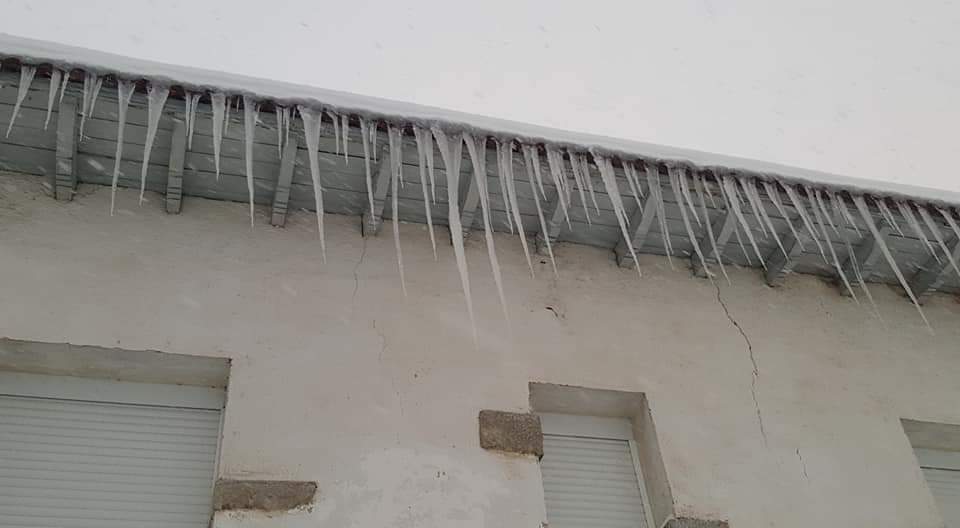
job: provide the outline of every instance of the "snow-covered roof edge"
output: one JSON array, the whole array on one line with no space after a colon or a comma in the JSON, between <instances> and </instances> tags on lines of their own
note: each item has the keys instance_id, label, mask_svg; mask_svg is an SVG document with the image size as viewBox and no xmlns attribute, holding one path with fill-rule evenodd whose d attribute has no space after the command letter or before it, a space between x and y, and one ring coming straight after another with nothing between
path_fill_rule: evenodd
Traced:
<instances>
[{"instance_id":1,"label":"snow-covered roof edge","mask_svg":"<svg viewBox=\"0 0 960 528\"><path fill-rule=\"evenodd\" d=\"M315 87L150 61L94 50L0 33L0 56L17 58L31 64L50 64L64 68L77 68L101 74L113 74L131 78L143 78L196 89L252 96L286 105L300 104L326 107L363 116L404 123L435 124L457 130L464 130L495 137L512 137L522 142L551 144L586 151L593 151L627 159L653 159L687 164L703 168L719 168L777 178L785 181L895 198L904 198L954 206L960 205L960 193L952 191L844 176L825 172L751 159L564 130L421 105Z\"/></svg>"}]
</instances>

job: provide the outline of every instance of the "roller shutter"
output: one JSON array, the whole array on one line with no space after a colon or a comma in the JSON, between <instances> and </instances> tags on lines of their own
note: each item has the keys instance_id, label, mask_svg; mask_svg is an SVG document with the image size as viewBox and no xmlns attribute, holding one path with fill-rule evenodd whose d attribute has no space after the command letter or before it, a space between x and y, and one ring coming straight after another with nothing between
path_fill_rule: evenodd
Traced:
<instances>
[{"instance_id":1,"label":"roller shutter","mask_svg":"<svg viewBox=\"0 0 960 528\"><path fill-rule=\"evenodd\" d=\"M947 528L960 528L960 452L925 449L915 449L923 473Z\"/></svg>"}]
</instances>

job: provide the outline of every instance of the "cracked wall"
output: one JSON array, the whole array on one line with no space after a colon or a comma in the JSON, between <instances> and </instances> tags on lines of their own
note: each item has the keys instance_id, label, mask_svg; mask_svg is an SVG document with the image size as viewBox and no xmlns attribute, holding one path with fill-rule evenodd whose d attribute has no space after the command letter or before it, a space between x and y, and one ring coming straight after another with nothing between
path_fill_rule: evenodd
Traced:
<instances>
[{"instance_id":1,"label":"cracked wall","mask_svg":"<svg viewBox=\"0 0 960 528\"><path fill-rule=\"evenodd\" d=\"M925 308L937 333L931 336L896 290L874 288L883 323L814 277L788 277L783 289L768 289L753 271L731 270L731 285L711 282L692 278L679 260L674 271L659 257L641 256L645 277L617 268L608 252L585 247L558 245L559 281L544 262L532 280L515 236L496 236L512 321L512 336L504 325L481 236L466 243L481 343L474 346L450 246L439 244L436 262L424 226L401 225L409 296L400 293L392 236L361 239L358 218L327 216L328 262L321 263L315 216L293 212L285 229L270 228L267 209L258 208L256 227L250 230L245 204L185 200L183 215L166 215L161 197L150 193L141 208L132 191L120 190L118 215L109 217L109 189L84 187L75 201L61 204L45 197L35 180L0 175L0 268L3 272L0 337L232 358L219 473L225 479L310 481L322 490L312 507L287 513L221 513L214 528L338 526L448 527L537 526L545 518L539 470L535 457L507 456L480 448L476 420L480 409L529 413L529 381L643 393L647 397L677 518L726 520L732 528L759 526L806 528L810 526L935 527L940 525L899 418L958 424L960 307L953 298L934 297Z\"/></svg>"}]
</instances>

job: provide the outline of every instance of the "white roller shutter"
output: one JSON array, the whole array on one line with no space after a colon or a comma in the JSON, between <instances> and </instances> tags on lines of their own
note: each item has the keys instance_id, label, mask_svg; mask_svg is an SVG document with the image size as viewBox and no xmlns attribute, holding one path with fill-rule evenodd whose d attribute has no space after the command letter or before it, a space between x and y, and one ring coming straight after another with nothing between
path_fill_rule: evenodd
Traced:
<instances>
[{"instance_id":1,"label":"white roller shutter","mask_svg":"<svg viewBox=\"0 0 960 528\"><path fill-rule=\"evenodd\" d=\"M206 528L209 522L223 399L223 392L199 388L0 373L0 527L100 528Z\"/></svg>"},{"instance_id":2,"label":"white roller shutter","mask_svg":"<svg viewBox=\"0 0 960 528\"><path fill-rule=\"evenodd\" d=\"M923 473L947 528L960 528L960 452L923 449L915 449Z\"/></svg>"},{"instance_id":3,"label":"white roller shutter","mask_svg":"<svg viewBox=\"0 0 960 528\"><path fill-rule=\"evenodd\" d=\"M644 499L631 442L629 423L624 420L616 420L564 415L541 415L544 428L544 455L541 463L547 519L551 528L644 528L648 526Z\"/></svg>"}]
</instances>

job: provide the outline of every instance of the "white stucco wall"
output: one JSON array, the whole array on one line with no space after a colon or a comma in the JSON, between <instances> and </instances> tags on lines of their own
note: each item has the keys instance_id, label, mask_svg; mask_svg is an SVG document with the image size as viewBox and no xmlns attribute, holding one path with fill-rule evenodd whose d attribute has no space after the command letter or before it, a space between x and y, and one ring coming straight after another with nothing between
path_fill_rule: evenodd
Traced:
<instances>
[{"instance_id":1,"label":"white stucco wall","mask_svg":"<svg viewBox=\"0 0 960 528\"><path fill-rule=\"evenodd\" d=\"M543 262L531 280L516 239L497 237L513 322L512 338L501 317L483 247L476 240L468 245L481 339L474 350L450 247L442 243L439 262L434 262L423 225L402 227L409 297L401 296L391 237L360 238L358 218L328 216L328 264L322 264L312 215L293 214L286 229L268 227L264 209L254 230L248 226L246 205L186 199L182 215L165 215L158 195L138 208L134 191L120 191L117 216L109 217L109 189L83 186L74 202L60 203L42 195L38 179L0 176L0 337L233 357L220 472L231 477L317 480L321 492L313 511L263 518L242 514L220 516L216 526L244 528L256 526L538 527L544 516L539 469L535 460L480 450L476 418L479 409L528 410L527 382L540 381L647 393L678 514L730 520L730 527L778 526L937 527L940 523L899 421L900 417L960 423L960 306L954 298L936 297L925 308L937 335L927 333L911 305L890 288L873 288L886 322L879 322L818 278L792 276L783 289L767 289L756 270L734 272L731 286L692 278L685 269L670 270L663 258L643 257L644 277L617 267L607 251L571 246L558 248L561 279L554 279ZM751 386L752 366L746 342L726 315L718 296L749 338L759 371L755 392L767 438L761 436Z\"/></svg>"}]
</instances>

